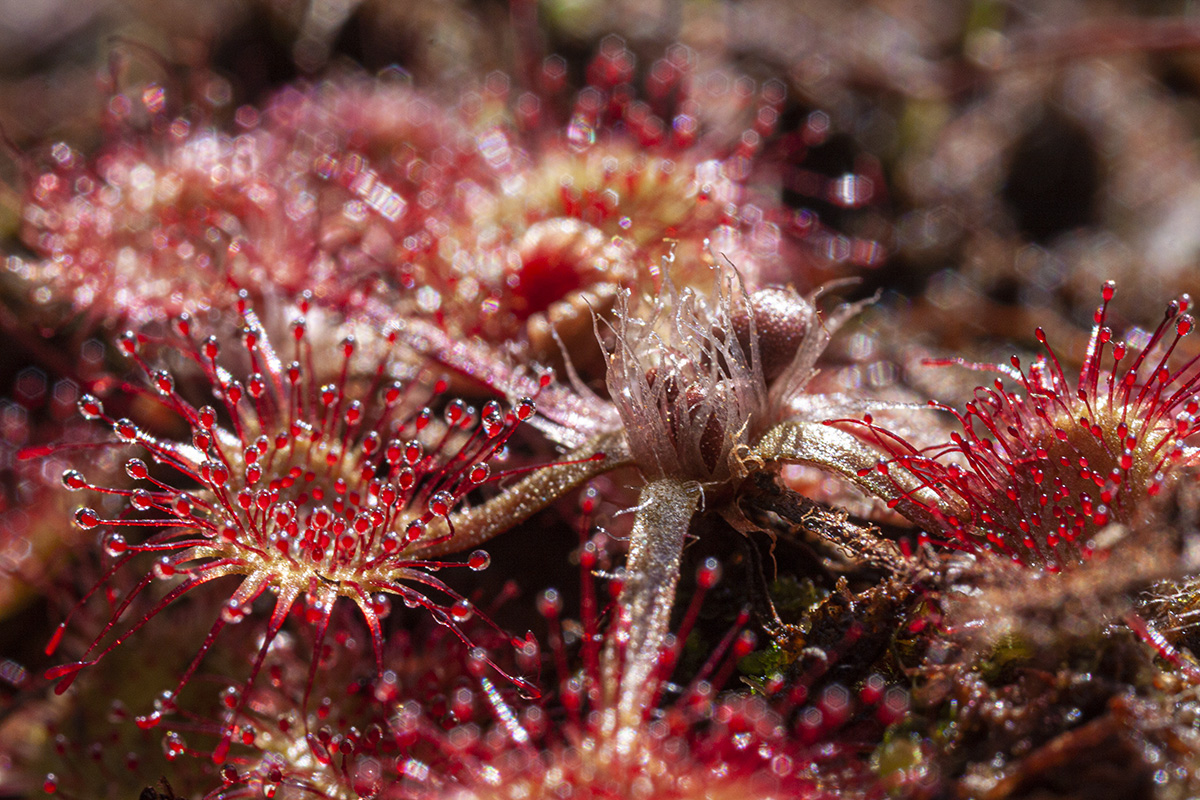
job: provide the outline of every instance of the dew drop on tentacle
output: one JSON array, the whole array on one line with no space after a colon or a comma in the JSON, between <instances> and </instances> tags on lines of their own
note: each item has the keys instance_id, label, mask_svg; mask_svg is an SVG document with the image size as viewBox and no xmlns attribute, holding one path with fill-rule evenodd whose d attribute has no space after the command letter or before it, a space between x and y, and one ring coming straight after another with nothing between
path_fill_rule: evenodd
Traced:
<instances>
[{"instance_id":1,"label":"dew drop on tentacle","mask_svg":"<svg viewBox=\"0 0 1200 800\"><path fill-rule=\"evenodd\" d=\"M61 478L61 481L64 487L71 491L77 491L88 487L88 483L82 474L78 471L73 469L64 471Z\"/></svg>"},{"instance_id":2,"label":"dew drop on tentacle","mask_svg":"<svg viewBox=\"0 0 1200 800\"><path fill-rule=\"evenodd\" d=\"M89 420L94 420L100 418L104 413L103 405L96 397L90 394L85 394L79 400L77 404L79 412L84 419Z\"/></svg>"},{"instance_id":3,"label":"dew drop on tentacle","mask_svg":"<svg viewBox=\"0 0 1200 800\"><path fill-rule=\"evenodd\" d=\"M80 508L75 513L75 521L78 526L83 529L90 529L96 527L99 523L99 516L92 508Z\"/></svg>"},{"instance_id":4,"label":"dew drop on tentacle","mask_svg":"<svg viewBox=\"0 0 1200 800\"><path fill-rule=\"evenodd\" d=\"M454 602L450 609L450 615L456 622L461 623L465 622L470 619L474 612L472 604L467 599L459 599Z\"/></svg>"},{"instance_id":5,"label":"dew drop on tentacle","mask_svg":"<svg viewBox=\"0 0 1200 800\"><path fill-rule=\"evenodd\" d=\"M475 550L470 555L467 563L471 570L478 572L486 569L490 565L491 559L490 555L485 550Z\"/></svg>"}]
</instances>

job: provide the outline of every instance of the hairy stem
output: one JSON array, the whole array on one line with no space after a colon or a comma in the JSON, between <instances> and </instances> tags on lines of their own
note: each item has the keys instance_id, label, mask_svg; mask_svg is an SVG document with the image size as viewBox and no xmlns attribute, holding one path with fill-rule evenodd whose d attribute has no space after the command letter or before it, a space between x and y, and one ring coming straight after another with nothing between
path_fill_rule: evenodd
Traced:
<instances>
[{"instance_id":1,"label":"hairy stem","mask_svg":"<svg viewBox=\"0 0 1200 800\"><path fill-rule=\"evenodd\" d=\"M442 519L429 523L424 539L436 541L446 536L452 526L454 537L423 548L419 543L414 552L424 558L460 552L479 545L523 522L587 480L630 463L629 451L622 430L599 435L567 455L562 463L539 468L516 484L481 505L461 510L451 515L449 525ZM603 454L603 458L592 458L598 454Z\"/></svg>"},{"instance_id":2,"label":"hairy stem","mask_svg":"<svg viewBox=\"0 0 1200 800\"><path fill-rule=\"evenodd\" d=\"M605 728L620 755L629 755L634 739L645 721L645 708L655 692L654 675L669 622L679 576L684 538L698 506L700 494L694 482L665 478L648 484L642 491L631 536L624 582L618 601L619 613L617 638L610 639L604 655L603 684L610 704Z\"/></svg>"},{"instance_id":3,"label":"hairy stem","mask_svg":"<svg viewBox=\"0 0 1200 800\"><path fill-rule=\"evenodd\" d=\"M788 422L779 424L766 433L747 454L747 459L764 463L783 462L807 464L842 475L870 494L883 500L915 523L936 529L939 525L922 504L913 500L931 491L905 470L893 470L886 475L877 469L881 459L880 454L851 434L837 428L819 423ZM945 498L930 498L924 504L934 507L945 504Z\"/></svg>"}]
</instances>

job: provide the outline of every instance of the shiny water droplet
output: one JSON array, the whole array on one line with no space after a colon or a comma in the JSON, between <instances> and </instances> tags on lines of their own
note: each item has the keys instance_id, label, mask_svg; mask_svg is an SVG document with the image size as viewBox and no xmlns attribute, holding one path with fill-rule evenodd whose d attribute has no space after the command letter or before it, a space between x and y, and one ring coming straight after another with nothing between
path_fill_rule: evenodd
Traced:
<instances>
[{"instance_id":1,"label":"shiny water droplet","mask_svg":"<svg viewBox=\"0 0 1200 800\"><path fill-rule=\"evenodd\" d=\"M173 378L169 373L164 370L158 370L153 373L152 378L152 382L155 389L158 393L165 396L173 393L175 387Z\"/></svg>"},{"instance_id":2,"label":"shiny water droplet","mask_svg":"<svg viewBox=\"0 0 1200 800\"><path fill-rule=\"evenodd\" d=\"M78 402L77 406L80 413L85 419L94 420L98 418L104 413L102 404L96 397L90 394L85 394Z\"/></svg>"},{"instance_id":3,"label":"shiny water droplet","mask_svg":"<svg viewBox=\"0 0 1200 800\"><path fill-rule=\"evenodd\" d=\"M476 550L468 557L468 565L471 570L476 571L481 571L486 569L490 564L490 556L485 550Z\"/></svg>"},{"instance_id":4,"label":"shiny water droplet","mask_svg":"<svg viewBox=\"0 0 1200 800\"><path fill-rule=\"evenodd\" d=\"M450 614L454 621L461 623L469 620L473 614L473 607L469 601L464 598L456 601L450 608Z\"/></svg>"},{"instance_id":5,"label":"shiny water droplet","mask_svg":"<svg viewBox=\"0 0 1200 800\"><path fill-rule=\"evenodd\" d=\"M86 480L82 474L75 470L65 470L61 479L64 486L71 491L75 491L86 488L87 484Z\"/></svg>"},{"instance_id":6,"label":"shiny water droplet","mask_svg":"<svg viewBox=\"0 0 1200 800\"><path fill-rule=\"evenodd\" d=\"M123 536L117 533L112 533L105 538L104 544L104 548L107 554L113 557L119 556L128 550L128 545Z\"/></svg>"}]
</instances>

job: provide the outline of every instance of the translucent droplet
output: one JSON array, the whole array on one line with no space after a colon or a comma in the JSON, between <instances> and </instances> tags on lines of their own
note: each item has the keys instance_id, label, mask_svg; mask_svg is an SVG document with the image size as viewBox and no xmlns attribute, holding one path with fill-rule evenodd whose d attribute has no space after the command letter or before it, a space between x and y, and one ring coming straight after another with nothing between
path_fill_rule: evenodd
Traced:
<instances>
[{"instance_id":1,"label":"translucent droplet","mask_svg":"<svg viewBox=\"0 0 1200 800\"><path fill-rule=\"evenodd\" d=\"M594 125L582 115L576 115L571 121L567 129L567 140L572 147L579 149L585 148L594 144L596 137L596 130Z\"/></svg>"},{"instance_id":2,"label":"translucent droplet","mask_svg":"<svg viewBox=\"0 0 1200 800\"><path fill-rule=\"evenodd\" d=\"M550 588L541 593L538 597L536 602L538 611L543 617L550 618L556 618L561 611L562 607L562 600L560 594L556 589Z\"/></svg>"},{"instance_id":3,"label":"translucent droplet","mask_svg":"<svg viewBox=\"0 0 1200 800\"><path fill-rule=\"evenodd\" d=\"M157 370L152 377L152 382L156 391L162 395L170 395L174 390L174 382L172 376L164 370Z\"/></svg>"},{"instance_id":4,"label":"translucent droplet","mask_svg":"<svg viewBox=\"0 0 1200 800\"><path fill-rule=\"evenodd\" d=\"M83 475L79 472L75 470L66 470L62 476L62 482L65 487L73 492L87 487L87 482Z\"/></svg>"},{"instance_id":5,"label":"translucent droplet","mask_svg":"<svg viewBox=\"0 0 1200 800\"><path fill-rule=\"evenodd\" d=\"M221 614L222 619L227 623L233 624L240 623L249 613L249 606L242 604L236 598L232 598L222 607Z\"/></svg>"},{"instance_id":6,"label":"translucent droplet","mask_svg":"<svg viewBox=\"0 0 1200 800\"><path fill-rule=\"evenodd\" d=\"M107 554L113 557L119 556L128 550L128 545L123 536L117 533L112 533L105 538L104 544L104 548Z\"/></svg>"},{"instance_id":7,"label":"translucent droplet","mask_svg":"<svg viewBox=\"0 0 1200 800\"><path fill-rule=\"evenodd\" d=\"M92 420L99 418L104 413L102 404L96 397L90 394L85 394L78 402L77 406L80 413L85 419Z\"/></svg>"},{"instance_id":8,"label":"translucent droplet","mask_svg":"<svg viewBox=\"0 0 1200 800\"><path fill-rule=\"evenodd\" d=\"M455 621L460 623L468 621L473 614L473 607L469 601L464 598L458 600L451 606L450 611L451 616Z\"/></svg>"},{"instance_id":9,"label":"translucent droplet","mask_svg":"<svg viewBox=\"0 0 1200 800\"><path fill-rule=\"evenodd\" d=\"M126 418L122 418L113 425L114 430L121 439L128 442L136 441L138 434L138 428L132 421Z\"/></svg>"},{"instance_id":10,"label":"translucent droplet","mask_svg":"<svg viewBox=\"0 0 1200 800\"><path fill-rule=\"evenodd\" d=\"M445 517L449 515L450 509L453 503L453 498L448 492L442 491L434 494L429 503L429 511L436 516Z\"/></svg>"},{"instance_id":11,"label":"translucent droplet","mask_svg":"<svg viewBox=\"0 0 1200 800\"><path fill-rule=\"evenodd\" d=\"M481 571L486 569L490 564L490 555L484 550L479 549L472 552L469 557L467 562L470 569L474 571Z\"/></svg>"},{"instance_id":12,"label":"translucent droplet","mask_svg":"<svg viewBox=\"0 0 1200 800\"><path fill-rule=\"evenodd\" d=\"M696 577L698 586L703 589L710 589L718 583L721 577L722 568L719 561L713 557L709 557L705 561L697 570Z\"/></svg>"}]
</instances>

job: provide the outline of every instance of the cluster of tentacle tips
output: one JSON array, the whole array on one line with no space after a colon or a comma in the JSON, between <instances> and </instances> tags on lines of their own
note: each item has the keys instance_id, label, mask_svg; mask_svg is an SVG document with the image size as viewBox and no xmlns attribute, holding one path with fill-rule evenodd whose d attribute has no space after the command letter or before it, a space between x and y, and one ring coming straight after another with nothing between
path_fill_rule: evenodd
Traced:
<instances>
[{"instance_id":1,"label":"cluster of tentacle tips","mask_svg":"<svg viewBox=\"0 0 1200 800\"><path fill-rule=\"evenodd\" d=\"M946 443L919 450L870 419L844 421L866 428L866 437L889 454L871 469L891 477L905 491L888 501L923 525L944 545L969 551L993 551L1019 562L1057 570L1090 556L1104 542L1096 537L1109 523L1134 524L1149 511L1148 500L1157 495L1176 467L1196 460L1196 450L1187 442L1200 428L1200 357L1173 366L1172 358L1194 326L1186 296L1169 304L1160 325L1149 335L1135 335L1139 343L1115 342L1106 318L1115 287L1111 281L1104 286L1085 358L1077 380L1068 379L1042 328L1035 333L1047 352L1025 369L1014 355L1010 365L962 365L999 373L991 386L978 387L963 411L933 404L955 416L957 426Z\"/></svg>"},{"instance_id":2,"label":"cluster of tentacle tips","mask_svg":"<svg viewBox=\"0 0 1200 800\"><path fill-rule=\"evenodd\" d=\"M476 613L470 602L433 573L445 567L487 568L490 556L478 549L461 562L434 560L426 550L454 551L455 516L470 515L468 496L489 482L511 436L535 412L532 398L506 409L493 400L477 411L458 398L431 407L447 389L443 380L430 387L390 355L396 335L384 333L366 344L344 337L333 360L310 342L307 301L289 326L295 358L287 364L270 341L263 323L244 300L238 305L239 342L232 347L215 335L199 340L188 317L177 319L168 348L191 366L173 372L153 366L142 350L157 344L135 333L122 336L120 346L139 366L160 402L184 420L190 432L189 442L158 435L148 426L108 415L101 400L89 393L78 402L82 416L110 425L119 441L144 451L124 463L131 484L112 487L94 484L74 469L62 476L67 489L98 492L114 513L83 506L76 513L77 525L99 529L113 565L90 595L134 557L154 557L153 569L119 602L111 618L81 660L49 671L63 692L82 668L93 664L177 598L224 576L241 579L180 683L141 724L151 726L174 707L174 700L223 626L241 621L264 591L276 595L266 634L248 682L253 683L269 645L302 595L308 605L301 616L315 627L318 644L326 632L335 600L346 596L357 606L371 634L377 665L382 665L382 622L395 596L410 607L422 607L466 641L459 625ZM120 618L136 597L158 580L170 588L139 621L109 640ZM214 404L197 406L188 399L192 382L210 386ZM248 371L239 381L225 364L242 363ZM70 618L60 626L47 650L54 651ZM509 676L519 686L535 691L523 678Z\"/></svg>"}]
</instances>

